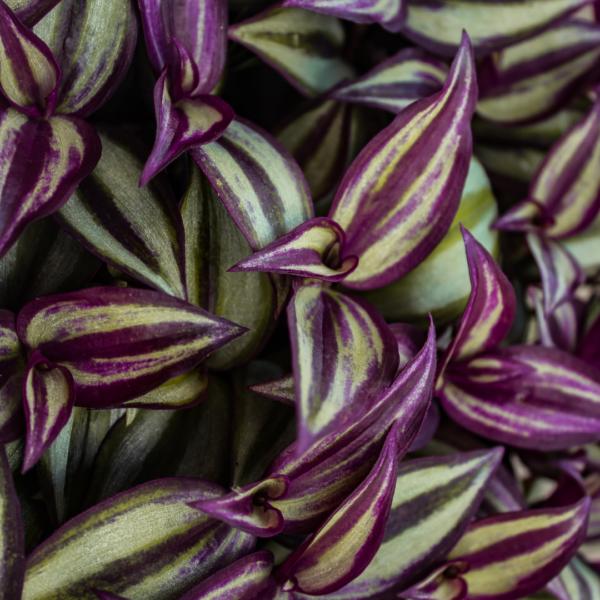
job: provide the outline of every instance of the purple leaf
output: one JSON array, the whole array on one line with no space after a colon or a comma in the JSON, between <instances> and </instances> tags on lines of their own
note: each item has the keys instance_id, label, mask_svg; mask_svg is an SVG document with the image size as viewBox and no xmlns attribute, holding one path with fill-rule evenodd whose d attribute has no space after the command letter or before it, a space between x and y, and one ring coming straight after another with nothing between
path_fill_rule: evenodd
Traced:
<instances>
[{"instance_id":1,"label":"purple leaf","mask_svg":"<svg viewBox=\"0 0 600 600\"><path fill-rule=\"evenodd\" d=\"M294 382L294 378L292 373L291 373L269 381L249 386L249 390L260 394L272 399L280 401L290 406L295 406L296 402Z\"/></svg>"},{"instance_id":2,"label":"purple leaf","mask_svg":"<svg viewBox=\"0 0 600 600\"><path fill-rule=\"evenodd\" d=\"M367 567L376 554L383 540L386 525L392 504L396 484L397 468L396 442L399 425L397 421L390 430L380 455L368 476L360 485L323 524L316 533L312 536L281 565L278 577L285 578L283 589L289 591L298 591L314 595L327 594L338 590L361 574Z\"/></svg>"},{"instance_id":3,"label":"purple leaf","mask_svg":"<svg viewBox=\"0 0 600 600\"><path fill-rule=\"evenodd\" d=\"M157 81L154 91L154 102L157 125L157 131L154 146L140 179L140 186L143 186L159 172L184 152L198 146L209 143L219 138L227 128L235 116L228 104L216 96L206 94L189 97L176 101L172 98L168 89L165 69Z\"/></svg>"},{"instance_id":4,"label":"purple leaf","mask_svg":"<svg viewBox=\"0 0 600 600\"><path fill-rule=\"evenodd\" d=\"M243 333L244 329L227 320L218 318L186 302L157 292L130 288L98 287L67 294L47 296L33 301L26 305L18 315L17 332L27 347L40 350L48 359L68 368L74 377L78 406L98 408L114 407L145 394L171 379L189 371L214 351ZM48 327L48 319L52 320L53 327Z\"/></svg>"},{"instance_id":5,"label":"purple leaf","mask_svg":"<svg viewBox=\"0 0 600 600\"><path fill-rule=\"evenodd\" d=\"M6 0L6 5L12 9L18 19L25 25L30 28L40 21L43 17L55 7L61 0Z\"/></svg>"},{"instance_id":6,"label":"purple leaf","mask_svg":"<svg viewBox=\"0 0 600 600\"><path fill-rule=\"evenodd\" d=\"M28 224L57 210L66 202L81 180L92 172L100 157L101 151L100 140L92 127L82 120L72 117L54 116L42 121L25 116L15 109L0 105L0 140L3 150L0 162L0 258L5 255Z\"/></svg>"},{"instance_id":7,"label":"purple leaf","mask_svg":"<svg viewBox=\"0 0 600 600\"><path fill-rule=\"evenodd\" d=\"M427 338L424 332L413 325L401 323L393 323L388 326L396 339L398 345L399 359L398 369L403 369L413 357L418 353L425 343Z\"/></svg>"},{"instance_id":8,"label":"purple leaf","mask_svg":"<svg viewBox=\"0 0 600 600\"><path fill-rule=\"evenodd\" d=\"M372 139L351 165L340 185L329 214L347 233L345 256L355 255L359 257L359 266L343 283L352 289L371 289L389 284L409 272L431 253L449 229L460 202L469 167L472 151L470 123L475 108L477 89L472 51L466 33L442 91L426 99L416 102L398 115L392 124Z\"/></svg>"},{"instance_id":9,"label":"purple leaf","mask_svg":"<svg viewBox=\"0 0 600 600\"><path fill-rule=\"evenodd\" d=\"M345 232L333 221L325 217L319 217L309 220L254 254L244 259L229 269L230 272L247 271L258 271L313 278L329 282L340 282L356 269L359 259L355 256L346 256L342 261L346 240Z\"/></svg>"},{"instance_id":10,"label":"purple leaf","mask_svg":"<svg viewBox=\"0 0 600 600\"><path fill-rule=\"evenodd\" d=\"M366 302L329 289L315 281L299 287L288 306L288 319L292 349L298 424L298 438L296 451L299 456L331 434L339 434L362 419L368 413L394 380L398 367L398 352L396 340L380 315Z\"/></svg>"},{"instance_id":11,"label":"purple leaf","mask_svg":"<svg viewBox=\"0 0 600 600\"><path fill-rule=\"evenodd\" d=\"M67 368L57 365L45 358L39 350L35 350L29 357L23 383L23 397L27 427L27 436L25 454L23 461L23 473L35 465L35 464L56 438L69 419L75 402L75 394L73 377Z\"/></svg>"},{"instance_id":12,"label":"purple leaf","mask_svg":"<svg viewBox=\"0 0 600 600\"><path fill-rule=\"evenodd\" d=\"M411 446L408 452L415 452L423 448L430 443L438 428L440 421L440 411L437 401L432 400L425 416L418 434Z\"/></svg>"},{"instance_id":13,"label":"purple leaf","mask_svg":"<svg viewBox=\"0 0 600 600\"><path fill-rule=\"evenodd\" d=\"M93 588L92 589L93 592L99 600L129 600L122 596L115 594L111 592L100 590Z\"/></svg>"},{"instance_id":14,"label":"purple leaf","mask_svg":"<svg viewBox=\"0 0 600 600\"><path fill-rule=\"evenodd\" d=\"M271 501L286 497L289 487L288 477L275 475L258 482L240 488L234 487L231 492L218 498L192 503L190 505L216 518L239 530L258 537L270 537L281 532L283 528L283 517L280 511L272 506Z\"/></svg>"},{"instance_id":15,"label":"purple leaf","mask_svg":"<svg viewBox=\"0 0 600 600\"><path fill-rule=\"evenodd\" d=\"M600 368L600 316L598 316L590 325L582 341L577 354L581 359L597 368Z\"/></svg>"},{"instance_id":16,"label":"purple leaf","mask_svg":"<svg viewBox=\"0 0 600 600\"><path fill-rule=\"evenodd\" d=\"M417 100L428 97L440 91L448 74L448 68L445 63L417 48L406 48L383 61L364 75L346 82L342 82L327 94L328 97L341 101L379 108L396 114Z\"/></svg>"},{"instance_id":17,"label":"purple leaf","mask_svg":"<svg viewBox=\"0 0 600 600\"><path fill-rule=\"evenodd\" d=\"M179 600L210 600L219 598L221 600L266 600L266 590L270 585L270 577L273 566L273 555L268 551L259 551L240 559L216 573L183 595Z\"/></svg>"},{"instance_id":18,"label":"purple leaf","mask_svg":"<svg viewBox=\"0 0 600 600\"><path fill-rule=\"evenodd\" d=\"M560 574L548 583L545 589L559 600L585 600L597 597L600 593L600 578L596 572L590 568L579 558L575 557L561 572Z\"/></svg>"},{"instance_id":19,"label":"purple leaf","mask_svg":"<svg viewBox=\"0 0 600 600\"><path fill-rule=\"evenodd\" d=\"M47 118L52 114L56 100L58 84L61 76L59 67L46 44L36 36L33 32L23 25L6 4L0 0L0 59L2 66L0 73L0 89L11 105L27 116L38 118Z\"/></svg>"}]
</instances>

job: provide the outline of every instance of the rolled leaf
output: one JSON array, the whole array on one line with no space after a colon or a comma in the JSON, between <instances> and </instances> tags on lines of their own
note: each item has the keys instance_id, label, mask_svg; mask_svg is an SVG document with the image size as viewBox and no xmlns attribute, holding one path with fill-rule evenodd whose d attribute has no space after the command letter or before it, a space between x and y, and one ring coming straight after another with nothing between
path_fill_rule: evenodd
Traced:
<instances>
[{"instance_id":1,"label":"rolled leaf","mask_svg":"<svg viewBox=\"0 0 600 600\"><path fill-rule=\"evenodd\" d=\"M127 274L158 290L186 300L184 229L175 197L165 178L158 178L142 189L138 189L138 180L144 164L145 150L136 138L121 129L106 126L98 129L102 147L102 155L93 173L82 181L73 195L54 217L58 224L92 253Z\"/></svg>"},{"instance_id":2,"label":"rolled leaf","mask_svg":"<svg viewBox=\"0 0 600 600\"><path fill-rule=\"evenodd\" d=\"M376 554L383 540L387 520L390 513L396 482L397 461L396 454L396 440L399 424L395 423L389 432L380 456L365 480L304 544L289 557L281 567L282 578L284 573L288 581L283 586L283 590L295 590L314 595L335 592L354 579L364 571Z\"/></svg>"},{"instance_id":3,"label":"rolled leaf","mask_svg":"<svg viewBox=\"0 0 600 600\"><path fill-rule=\"evenodd\" d=\"M467 30L472 41L476 56L481 56L532 37L569 14L590 3L590 0L516 0L509 2L498 0L433 0L424 4L421 0L407 0L407 15L401 32L420 46L437 54L452 56L459 45L463 28ZM480 18L484 12L486 18Z\"/></svg>"},{"instance_id":4,"label":"rolled leaf","mask_svg":"<svg viewBox=\"0 0 600 600\"><path fill-rule=\"evenodd\" d=\"M83 178L89 175L99 160L101 148L99 139L92 127L79 119L57 116L42 121L31 119L12 108L0 105L0 139L4 150L0 163L0 207L2 215L0 219L0 258L4 256L28 224L55 211L63 205Z\"/></svg>"},{"instance_id":5,"label":"rolled leaf","mask_svg":"<svg viewBox=\"0 0 600 600\"><path fill-rule=\"evenodd\" d=\"M285 499L272 503L275 507L280 509L285 519L284 533L300 534L314 531L332 511L356 489L368 474L380 453L388 427L396 421L400 424L396 441L396 451L399 459L409 450L415 440L430 403L436 360L434 329L430 328L426 344L380 397L367 415L344 430L328 436L300 457L296 457L294 444L273 461L269 467L267 474L279 473L287 475L290 481L290 490Z\"/></svg>"},{"instance_id":6,"label":"rolled leaf","mask_svg":"<svg viewBox=\"0 0 600 600\"><path fill-rule=\"evenodd\" d=\"M12 9L19 20L28 27L32 27L58 4L62 0L8 0L6 3L8 7Z\"/></svg>"},{"instance_id":7,"label":"rolled leaf","mask_svg":"<svg viewBox=\"0 0 600 600\"><path fill-rule=\"evenodd\" d=\"M379 314L365 302L323 287L318 281L298 287L288 308L288 319L294 364L294 378L298 417L298 438L296 451L299 456L327 436L339 433L365 416L373 407L392 382L398 369L398 348L395 338Z\"/></svg>"},{"instance_id":8,"label":"rolled leaf","mask_svg":"<svg viewBox=\"0 0 600 600\"><path fill-rule=\"evenodd\" d=\"M326 212L345 171L358 151L359 129L360 125L359 116L356 109L344 103L326 99L320 99L313 102L278 127L275 133L276 137L291 154L298 163L307 181L315 206L315 212L320 215Z\"/></svg>"},{"instance_id":9,"label":"rolled leaf","mask_svg":"<svg viewBox=\"0 0 600 600\"><path fill-rule=\"evenodd\" d=\"M448 69L445 63L416 48L408 48L402 50L393 56L383 61L364 75L347 82L342 83L329 93L328 97L341 101L359 104L383 109L396 114L415 101L432 95L441 90L448 73Z\"/></svg>"},{"instance_id":10,"label":"rolled leaf","mask_svg":"<svg viewBox=\"0 0 600 600\"><path fill-rule=\"evenodd\" d=\"M46 540L28 558L23 597L33 600L51 597L59 592L63 599L97 600L91 588L104 590L131 598L165 599L173 600L205 578L251 551L254 544L254 538L217 522L186 504L192 501L215 497L224 493L220 486L204 480L181 478L171 478L148 483L113 497L71 520ZM85 549L95 547L94 561L89 561L89 554Z\"/></svg>"},{"instance_id":11,"label":"rolled leaf","mask_svg":"<svg viewBox=\"0 0 600 600\"><path fill-rule=\"evenodd\" d=\"M507 513L478 521L472 524L463 537L448 555L447 562L419 584L401 593L403 598L418 599L467 598L475 600L482 598L509 600L521 598L540 589L549 581L572 559L583 539L589 506L589 497L576 504L565 508L544 509ZM453 591L459 587L464 589L461 595Z\"/></svg>"},{"instance_id":12,"label":"rolled leaf","mask_svg":"<svg viewBox=\"0 0 600 600\"><path fill-rule=\"evenodd\" d=\"M498 233L490 228L497 216L497 206L485 171L476 159L472 159L459 207L449 230L440 243L426 259L405 276L385 287L375 290L360 292L361 297L372 303L388 321L408 321L425 328L431 313L437 325L441 325L461 316L467 303L471 290L468 265L464 250L464 243L460 228L461 224L496 258L499 252Z\"/></svg>"},{"instance_id":13,"label":"rolled leaf","mask_svg":"<svg viewBox=\"0 0 600 600\"><path fill-rule=\"evenodd\" d=\"M73 377L67 368L57 365L46 359L38 349L31 354L23 382L23 396L27 426L27 440L23 462L23 472L29 470L38 460L56 438L69 419L75 400L75 394Z\"/></svg>"},{"instance_id":14,"label":"rolled leaf","mask_svg":"<svg viewBox=\"0 0 600 600\"><path fill-rule=\"evenodd\" d=\"M269 579L273 566L273 555L267 551L260 551L242 558L216 573L182 596L179 600L256 600L264 598L263 594L269 585Z\"/></svg>"},{"instance_id":15,"label":"rolled leaf","mask_svg":"<svg viewBox=\"0 0 600 600\"><path fill-rule=\"evenodd\" d=\"M589 226L600 210L600 172L597 167L600 157L600 100L592 108L585 118L578 123L555 144L547 155L530 187L528 199L512 208L495 223L496 228L522 231L543 229L545 235L551 238L560 239L579 233Z\"/></svg>"},{"instance_id":16,"label":"rolled leaf","mask_svg":"<svg viewBox=\"0 0 600 600\"><path fill-rule=\"evenodd\" d=\"M564 449L587 442L597 441L600 437L600 373L582 361L558 349L538 346L515 346L478 356L462 363L454 363L447 368L443 385L438 392L444 408L455 421L473 432L503 443L543 451Z\"/></svg>"},{"instance_id":17,"label":"rolled leaf","mask_svg":"<svg viewBox=\"0 0 600 600\"><path fill-rule=\"evenodd\" d=\"M258 537L270 537L279 533L283 528L283 517L280 511L272 507L270 501L285 497L289 488L288 477L276 475L241 488L234 487L230 493L218 498L191 503L191 506L226 523L239 530Z\"/></svg>"},{"instance_id":18,"label":"rolled leaf","mask_svg":"<svg viewBox=\"0 0 600 600\"><path fill-rule=\"evenodd\" d=\"M229 105L216 96L206 94L183 99L175 102L169 93L165 69L156 84L154 91L154 102L157 125L157 131L154 146L140 178L140 186L143 186L159 172L184 152L194 147L212 142L220 137L227 128L235 116Z\"/></svg>"},{"instance_id":19,"label":"rolled leaf","mask_svg":"<svg viewBox=\"0 0 600 600\"><path fill-rule=\"evenodd\" d=\"M276 69L293 86L306 96L317 97L344 79L354 75L353 68L341 58L341 49L345 40L344 30L341 24L336 18L297 8L277 8L269 9L251 18L230 27L228 33L231 39L247 47Z\"/></svg>"},{"instance_id":20,"label":"rolled leaf","mask_svg":"<svg viewBox=\"0 0 600 600\"><path fill-rule=\"evenodd\" d=\"M188 303L157 292L136 289L99 287L68 294L49 296L32 301L19 314L17 328L20 337L29 348L38 349L50 360L68 368L74 379L78 406L97 408L115 407L151 391L167 381L192 369L212 352L242 334L244 329L228 321L216 317ZM48 327L49 318L54 327Z\"/></svg>"},{"instance_id":21,"label":"rolled leaf","mask_svg":"<svg viewBox=\"0 0 600 600\"><path fill-rule=\"evenodd\" d=\"M466 181L472 150L470 121L475 108L477 89L472 51L466 34L442 91L413 105L398 115L392 124L373 138L354 161L341 183L329 214L347 233L345 256L355 255L359 257L359 266L345 281L346 286L356 289L371 289L388 284L406 274L430 254L449 229L460 202L463 187Z\"/></svg>"},{"instance_id":22,"label":"rolled leaf","mask_svg":"<svg viewBox=\"0 0 600 600\"><path fill-rule=\"evenodd\" d=\"M227 273L228 269L238 261L250 255L252 251L246 239L206 178L194 162L190 161L189 185L180 208L185 230L187 288L189 301L220 317L226 318L249 329L248 333L215 352L208 360L207 364L211 369L226 370L245 363L258 352L272 331L276 323L274 318L275 300L272 287L266 274L257 272L237 273Z\"/></svg>"},{"instance_id":23,"label":"rolled leaf","mask_svg":"<svg viewBox=\"0 0 600 600\"><path fill-rule=\"evenodd\" d=\"M486 58L478 71L480 93L477 109L478 114L488 120L513 125L541 119L553 113L573 97L590 77L590 72L596 65L600 56L600 27L596 24L574 19L558 25L524 42L514 45Z\"/></svg>"},{"instance_id":24,"label":"rolled leaf","mask_svg":"<svg viewBox=\"0 0 600 600\"><path fill-rule=\"evenodd\" d=\"M0 451L0 496L2 500L0 507L0 599L7 600L21 598L25 568L25 557L24 538L19 501L16 495L11 472L4 447Z\"/></svg>"},{"instance_id":25,"label":"rolled leaf","mask_svg":"<svg viewBox=\"0 0 600 600\"><path fill-rule=\"evenodd\" d=\"M348 276L358 266L358 257L348 255L343 261L339 258L343 254L346 240L344 231L333 221L325 217L317 217L302 224L287 234L230 268L229 272L248 271L262 271L302 277L310 277L329 282L339 282Z\"/></svg>"},{"instance_id":26,"label":"rolled leaf","mask_svg":"<svg viewBox=\"0 0 600 600\"><path fill-rule=\"evenodd\" d=\"M21 391L24 372L24 363L23 348L16 332L15 315L7 310L0 310L0 443L4 444L18 439L24 431L24 423L22 405L22 395Z\"/></svg>"},{"instance_id":27,"label":"rolled leaf","mask_svg":"<svg viewBox=\"0 0 600 600\"><path fill-rule=\"evenodd\" d=\"M252 391L258 393L272 399L278 400L290 406L295 406L296 402L294 382L294 378L292 373L291 373L266 382L253 385L248 387Z\"/></svg>"},{"instance_id":28,"label":"rolled leaf","mask_svg":"<svg viewBox=\"0 0 600 600\"><path fill-rule=\"evenodd\" d=\"M570 253L558 243L530 232L527 236L527 242L540 271L544 296L544 309L547 316L561 304L572 297L578 286L585 282L585 274Z\"/></svg>"},{"instance_id":29,"label":"rolled leaf","mask_svg":"<svg viewBox=\"0 0 600 600\"><path fill-rule=\"evenodd\" d=\"M420 580L444 557L462 536L470 523L497 468L502 456L502 448L489 451L480 451L458 454L450 457L418 459L401 464L398 470L395 490L389 518L381 547L365 571L345 587L329 595L330 600L360 600L400 591Z\"/></svg>"},{"instance_id":30,"label":"rolled leaf","mask_svg":"<svg viewBox=\"0 0 600 600\"><path fill-rule=\"evenodd\" d=\"M2 63L0 74L0 90L12 105L25 115L37 118L46 118L52 114L55 105L58 85L61 74L58 66L46 44L20 22L13 12L4 2L0 2L0 59Z\"/></svg>"},{"instance_id":31,"label":"rolled leaf","mask_svg":"<svg viewBox=\"0 0 600 600\"><path fill-rule=\"evenodd\" d=\"M222 0L206 3L199 3L192 0L159 2L158 0L138 0L149 61L157 78L168 65L171 84L179 86L181 91L190 96L209 93L217 84L225 63L227 36L227 3ZM182 46L189 56L189 62L195 72L195 77L191 78L189 71L181 70L181 58L179 50Z\"/></svg>"},{"instance_id":32,"label":"rolled leaf","mask_svg":"<svg viewBox=\"0 0 600 600\"><path fill-rule=\"evenodd\" d=\"M37 24L34 31L50 48L59 66L62 75L58 90L55 113L72 114L85 118L101 107L115 91L127 73L135 50L138 25L133 0L61 0L57 7Z\"/></svg>"}]
</instances>

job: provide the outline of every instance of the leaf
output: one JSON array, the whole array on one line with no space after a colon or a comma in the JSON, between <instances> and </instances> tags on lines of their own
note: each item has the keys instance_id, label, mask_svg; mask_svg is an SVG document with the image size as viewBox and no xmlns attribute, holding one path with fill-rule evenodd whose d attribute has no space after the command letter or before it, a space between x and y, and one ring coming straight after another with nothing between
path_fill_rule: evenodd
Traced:
<instances>
[{"instance_id":1,"label":"leaf","mask_svg":"<svg viewBox=\"0 0 600 600\"><path fill-rule=\"evenodd\" d=\"M32 600L56 598L67 600L97 600L91 588L109 591L136 600L140 598L173 600L205 578L251 551L254 544L254 538L219 523L188 506L188 502L220 495L224 492L218 485L202 480L186 478L171 478L148 483L113 497L71 520L36 548L28 558L23 597ZM94 548L94 560L90 561L89 547Z\"/></svg>"},{"instance_id":2,"label":"leaf","mask_svg":"<svg viewBox=\"0 0 600 600\"><path fill-rule=\"evenodd\" d=\"M250 390L260 394L269 398L277 400L291 406L295 406L296 402L295 395L294 381L293 374L291 373L265 382L252 385L247 388Z\"/></svg>"},{"instance_id":3,"label":"leaf","mask_svg":"<svg viewBox=\"0 0 600 600\"><path fill-rule=\"evenodd\" d=\"M512 125L534 121L551 115L570 100L584 86L600 57L600 27L594 23L573 19L557 25L526 41L506 48L501 52L486 57L478 72L480 91L477 112L481 117L499 123Z\"/></svg>"},{"instance_id":4,"label":"leaf","mask_svg":"<svg viewBox=\"0 0 600 600\"><path fill-rule=\"evenodd\" d=\"M395 338L398 345L399 361L398 370L402 370L418 352L422 348L426 341L426 335L419 329L413 325L401 323L395 323L388 325Z\"/></svg>"},{"instance_id":5,"label":"leaf","mask_svg":"<svg viewBox=\"0 0 600 600\"><path fill-rule=\"evenodd\" d=\"M38 349L49 359L69 369L74 378L78 405L93 408L115 407L149 392L171 379L189 371L196 366L212 352L243 333L244 329L228 321L216 317L188 303L157 292L130 288L98 287L67 294L48 296L30 302L19 314L17 328L20 337L28 348ZM53 326L47 326L50 318Z\"/></svg>"},{"instance_id":6,"label":"leaf","mask_svg":"<svg viewBox=\"0 0 600 600\"><path fill-rule=\"evenodd\" d=\"M591 569L581 560L576 556L561 572L561 573L547 584L546 589L552 593L558 600L591 600L600 596L600 579L597 573Z\"/></svg>"},{"instance_id":7,"label":"leaf","mask_svg":"<svg viewBox=\"0 0 600 600\"><path fill-rule=\"evenodd\" d=\"M344 29L336 18L297 8L278 8L269 9L249 19L229 27L229 38L245 46L258 55L281 74L288 82L306 96L315 97L320 95L342 80L354 75L353 68L341 58L341 52L345 39Z\"/></svg>"},{"instance_id":8,"label":"leaf","mask_svg":"<svg viewBox=\"0 0 600 600\"><path fill-rule=\"evenodd\" d=\"M29 223L58 210L68 199L82 179L91 173L100 158L101 148L99 138L91 126L79 119L55 115L47 120L35 120L24 115L15 109L2 106L0 101L0 139L3 149L0 166L0 259L4 256Z\"/></svg>"},{"instance_id":9,"label":"leaf","mask_svg":"<svg viewBox=\"0 0 600 600\"><path fill-rule=\"evenodd\" d=\"M589 0L512 0L508 2L501 0L432 0L424 3L420 0L407 0L407 15L402 30L403 34L418 45L437 54L452 56L461 40L461 31L466 28L472 41L476 56L482 56L532 37L569 14L590 3Z\"/></svg>"},{"instance_id":10,"label":"leaf","mask_svg":"<svg viewBox=\"0 0 600 600\"><path fill-rule=\"evenodd\" d=\"M359 257L359 266L345 281L346 286L355 289L371 289L388 284L406 274L430 254L447 232L459 205L472 151L470 121L475 108L477 89L472 51L466 34L442 91L411 106L397 116L393 123L372 139L353 162L341 183L328 216L343 228L347 237L345 256L355 255Z\"/></svg>"},{"instance_id":11,"label":"leaf","mask_svg":"<svg viewBox=\"0 0 600 600\"><path fill-rule=\"evenodd\" d=\"M384 60L364 75L347 82L343 82L329 93L328 97L341 101L359 104L385 110L396 114L417 100L428 97L440 91L448 74L448 68L443 62L416 48L406 48Z\"/></svg>"},{"instance_id":12,"label":"leaf","mask_svg":"<svg viewBox=\"0 0 600 600\"><path fill-rule=\"evenodd\" d=\"M497 216L497 206L485 171L476 159L472 159L458 210L446 235L426 259L403 277L385 287L374 290L356 292L368 301L389 321L408 321L423 327L427 325L429 312L433 316L435 323L441 325L461 316L468 301L471 289L469 273L460 226L461 224L496 258L499 252L498 233L490 228Z\"/></svg>"},{"instance_id":13,"label":"leaf","mask_svg":"<svg viewBox=\"0 0 600 600\"><path fill-rule=\"evenodd\" d=\"M248 333L214 353L208 360L207 365L213 369L224 370L233 368L246 362L255 355L271 334L276 322L274 318L275 300L273 290L267 275L260 273L228 273L227 269L252 252L245 238L206 178L194 162L190 160L190 174L189 185L181 205L181 213L185 230L187 287L189 301L220 317L227 318L249 329Z\"/></svg>"},{"instance_id":14,"label":"leaf","mask_svg":"<svg viewBox=\"0 0 600 600\"><path fill-rule=\"evenodd\" d=\"M35 350L29 358L23 382L23 397L27 427L27 438L22 471L27 471L35 464L56 438L68 421L72 411L75 400L75 392L73 378L69 370L48 360L39 350Z\"/></svg>"},{"instance_id":15,"label":"leaf","mask_svg":"<svg viewBox=\"0 0 600 600\"><path fill-rule=\"evenodd\" d=\"M62 0L9 0L4 3L12 9L16 16L22 23L28 27L32 27Z\"/></svg>"},{"instance_id":16,"label":"leaf","mask_svg":"<svg viewBox=\"0 0 600 600\"><path fill-rule=\"evenodd\" d=\"M55 105L58 85L61 76L60 69L47 46L35 34L22 24L12 11L4 2L0 2L0 59L2 63L0 74L0 89L11 105L25 115L36 118L47 118L52 114Z\"/></svg>"},{"instance_id":17,"label":"leaf","mask_svg":"<svg viewBox=\"0 0 600 600\"><path fill-rule=\"evenodd\" d=\"M317 217L307 221L261 250L244 259L229 269L230 272L249 271L261 271L301 277L310 277L329 282L339 282L348 276L358 265L358 257L348 256L342 261L339 256L343 254L346 240L344 231L333 221L325 217Z\"/></svg>"},{"instance_id":18,"label":"leaf","mask_svg":"<svg viewBox=\"0 0 600 600\"><path fill-rule=\"evenodd\" d=\"M125 76L132 61L136 43L138 25L133 0L61 0L56 7L35 26L34 31L50 48L60 68L62 74L58 92L55 113L70 114L85 118L100 108L115 91Z\"/></svg>"},{"instance_id":19,"label":"leaf","mask_svg":"<svg viewBox=\"0 0 600 600\"><path fill-rule=\"evenodd\" d=\"M98 129L102 145L102 156L93 173L82 181L73 195L54 217L60 226L98 257L131 276L154 288L182 299L186 300L185 263L185 246L183 226L174 195L165 177L157 179L143 189L138 189L138 180L144 164L144 149L133 136L115 127L102 127Z\"/></svg>"},{"instance_id":20,"label":"leaf","mask_svg":"<svg viewBox=\"0 0 600 600\"><path fill-rule=\"evenodd\" d=\"M293 355L295 391L298 419L298 438L296 451L299 456L330 435L339 434L365 416L392 382L398 369L398 350L395 338L379 314L365 302L323 287L319 282L312 282L297 288L288 308L288 321Z\"/></svg>"}]
</instances>

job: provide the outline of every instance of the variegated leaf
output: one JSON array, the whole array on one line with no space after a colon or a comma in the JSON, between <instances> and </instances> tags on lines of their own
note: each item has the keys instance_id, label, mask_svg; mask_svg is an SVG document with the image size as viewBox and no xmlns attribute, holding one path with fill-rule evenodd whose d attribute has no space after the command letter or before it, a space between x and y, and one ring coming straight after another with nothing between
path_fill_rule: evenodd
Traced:
<instances>
[{"instance_id":1,"label":"variegated leaf","mask_svg":"<svg viewBox=\"0 0 600 600\"><path fill-rule=\"evenodd\" d=\"M276 69L295 87L302 93L310 97L318 96L342 80L354 75L353 68L341 58L341 49L345 40L344 28L336 18L297 8L285 8L275 7L267 10L247 20L229 27L229 38L247 47Z\"/></svg>"},{"instance_id":2,"label":"variegated leaf","mask_svg":"<svg viewBox=\"0 0 600 600\"><path fill-rule=\"evenodd\" d=\"M561 572L557 577L550 581L546 588L549 591L559 600L597 600L600 596L600 578L598 574L584 563L584 562L576 556Z\"/></svg>"},{"instance_id":3,"label":"variegated leaf","mask_svg":"<svg viewBox=\"0 0 600 600\"><path fill-rule=\"evenodd\" d=\"M0 140L3 150L0 162L0 258L5 255L26 227L33 221L54 212L64 204L82 179L91 173L100 158L101 150L100 140L91 126L79 119L54 115L47 120L36 120L0 103Z\"/></svg>"},{"instance_id":4,"label":"variegated leaf","mask_svg":"<svg viewBox=\"0 0 600 600\"><path fill-rule=\"evenodd\" d=\"M328 97L341 101L359 104L383 109L396 114L417 100L428 97L441 90L448 73L448 69L445 63L416 48L408 48L402 50L393 56L383 61L364 75L347 82L342 83L329 93Z\"/></svg>"},{"instance_id":5,"label":"variegated leaf","mask_svg":"<svg viewBox=\"0 0 600 600\"><path fill-rule=\"evenodd\" d=\"M265 382L253 385L248 387L252 391L258 393L272 399L278 400L290 406L295 406L296 402L294 380L293 374L291 373Z\"/></svg>"},{"instance_id":6,"label":"variegated leaf","mask_svg":"<svg viewBox=\"0 0 600 600\"><path fill-rule=\"evenodd\" d=\"M359 266L345 281L345 285L354 289L371 289L388 284L409 272L431 253L449 229L459 205L472 151L470 121L475 108L477 89L472 51L466 34L442 91L409 107L398 115L392 124L372 139L351 165L340 185L329 214L346 232L347 240L345 255L359 256Z\"/></svg>"},{"instance_id":7,"label":"variegated leaf","mask_svg":"<svg viewBox=\"0 0 600 600\"><path fill-rule=\"evenodd\" d=\"M461 33L465 28L469 33L477 56L481 56L532 37L569 14L590 3L589 0L478 0L407 0L407 11L406 20L402 28L402 33L417 44L437 54L453 55L461 40Z\"/></svg>"},{"instance_id":8,"label":"variegated leaf","mask_svg":"<svg viewBox=\"0 0 600 600\"><path fill-rule=\"evenodd\" d=\"M83 118L89 116L104 104L117 88L125 76L132 60L136 44L138 24L133 0L61 0L56 7L35 26L34 31L50 48L60 68L61 80L59 85L55 113L72 114Z\"/></svg>"},{"instance_id":9,"label":"variegated leaf","mask_svg":"<svg viewBox=\"0 0 600 600\"><path fill-rule=\"evenodd\" d=\"M98 131L102 145L102 156L93 173L82 181L71 198L54 216L60 226L98 257L131 276L156 289L185 300L186 296L184 231L175 196L165 178L158 178L142 189L138 189L138 181L144 164L145 150L136 138L120 128L103 126Z\"/></svg>"},{"instance_id":10,"label":"variegated leaf","mask_svg":"<svg viewBox=\"0 0 600 600\"><path fill-rule=\"evenodd\" d=\"M28 27L32 27L58 4L62 0L6 0L6 5L11 8L19 20Z\"/></svg>"},{"instance_id":11,"label":"variegated leaf","mask_svg":"<svg viewBox=\"0 0 600 600\"><path fill-rule=\"evenodd\" d=\"M190 161L189 185L180 208L185 230L187 288L189 301L220 317L227 318L249 329L248 333L214 353L208 360L207 364L211 369L227 370L246 362L259 350L270 335L276 323L274 318L275 300L272 287L266 274L257 272L235 273L227 272L236 262L250 255L252 251L247 241L206 177L194 163Z\"/></svg>"},{"instance_id":12,"label":"variegated leaf","mask_svg":"<svg viewBox=\"0 0 600 600\"><path fill-rule=\"evenodd\" d=\"M15 315L7 310L0 310L0 443L5 444L20 438L24 430L24 417L22 405L22 396L21 392L25 365L25 358L22 345L16 333Z\"/></svg>"},{"instance_id":13,"label":"variegated leaf","mask_svg":"<svg viewBox=\"0 0 600 600\"><path fill-rule=\"evenodd\" d=\"M217 522L189 506L188 502L219 496L224 492L218 485L203 480L183 478L172 478L151 482L117 495L72 519L45 541L28 557L23 599L97 600L91 587L123 595L131 600L174 600L191 587L252 550L255 538ZM94 560L90 560L89 547L94 547Z\"/></svg>"},{"instance_id":14,"label":"variegated leaf","mask_svg":"<svg viewBox=\"0 0 600 600\"><path fill-rule=\"evenodd\" d=\"M74 378L78 406L105 408L117 406L151 391L167 381L188 371L197 365L211 353L243 333L244 329L227 320L216 317L188 303L157 292L137 289L99 287L68 294L49 296L32 301L19 314L17 328L20 337L28 348L38 349L50 360L68 368Z\"/></svg>"}]
</instances>

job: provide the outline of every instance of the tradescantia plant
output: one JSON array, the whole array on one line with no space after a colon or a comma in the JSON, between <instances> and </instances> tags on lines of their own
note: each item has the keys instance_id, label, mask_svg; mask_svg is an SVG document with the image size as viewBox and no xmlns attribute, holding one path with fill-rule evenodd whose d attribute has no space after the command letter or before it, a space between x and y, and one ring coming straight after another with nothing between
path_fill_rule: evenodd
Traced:
<instances>
[{"instance_id":1,"label":"tradescantia plant","mask_svg":"<svg viewBox=\"0 0 600 600\"><path fill-rule=\"evenodd\" d=\"M0 0L0 600L519 600L524 599L589 600L600 597L600 5L593 0L286 0L275 5L253 0Z\"/></svg>"}]
</instances>

